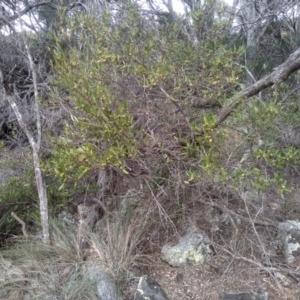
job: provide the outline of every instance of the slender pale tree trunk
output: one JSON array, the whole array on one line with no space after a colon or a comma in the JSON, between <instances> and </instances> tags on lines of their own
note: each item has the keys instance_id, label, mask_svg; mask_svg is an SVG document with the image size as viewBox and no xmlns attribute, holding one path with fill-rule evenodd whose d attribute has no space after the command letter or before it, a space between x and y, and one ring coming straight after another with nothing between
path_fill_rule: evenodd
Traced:
<instances>
[{"instance_id":1,"label":"slender pale tree trunk","mask_svg":"<svg viewBox=\"0 0 300 300\"><path fill-rule=\"evenodd\" d=\"M38 95L37 78L35 68L27 42L24 36L24 41L30 68L32 73L34 92L34 104L36 120L37 133L37 137L35 138L25 122L23 117L15 101L15 96L11 92L9 85L4 76L2 69L0 69L0 84L2 84L2 89L4 96L12 108L15 114L19 124L21 128L25 133L29 141L31 148L32 148L34 169L36 182L39 199L42 230L44 243L49 244L50 242L49 228L48 213L48 202L45 183L40 165L39 153L40 149L42 135L41 130L41 120L39 104L38 99Z\"/></svg>"},{"instance_id":2,"label":"slender pale tree trunk","mask_svg":"<svg viewBox=\"0 0 300 300\"><path fill-rule=\"evenodd\" d=\"M12 108L15 114L19 124L21 128L25 133L29 141L30 145L32 149L33 157L33 161L35 176L38 193L40 205L40 209L41 221L42 225L43 239L44 243L49 244L50 242L49 230L48 213L48 203L46 190L41 169L40 167L39 152L41 135L39 133L36 142L33 135L29 130L19 109L17 105L14 97L11 93L10 89L7 82L6 83L3 72L0 68L0 76L1 82L3 86L3 93L6 99ZM39 114L40 113L36 113L37 123L40 123ZM38 103L36 103L36 110L38 107Z\"/></svg>"}]
</instances>

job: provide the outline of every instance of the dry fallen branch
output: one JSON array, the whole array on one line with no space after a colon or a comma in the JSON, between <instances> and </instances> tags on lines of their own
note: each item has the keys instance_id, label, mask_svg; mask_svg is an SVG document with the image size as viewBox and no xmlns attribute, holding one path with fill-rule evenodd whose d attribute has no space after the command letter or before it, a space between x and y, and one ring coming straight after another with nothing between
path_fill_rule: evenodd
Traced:
<instances>
[{"instance_id":1,"label":"dry fallen branch","mask_svg":"<svg viewBox=\"0 0 300 300\"><path fill-rule=\"evenodd\" d=\"M217 127L223 123L231 114L235 108L241 104L243 100L251 97L257 94L263 90L271 86L276 87L281 83L288 79L289 76L300 68L300 47L293 53L292 53L286 61L275 69L272 73L266 76L252 85L240 92L231 99L230 104L222 109L218 115L217 120L215 127Z\"/></svg>"}]
</instances>

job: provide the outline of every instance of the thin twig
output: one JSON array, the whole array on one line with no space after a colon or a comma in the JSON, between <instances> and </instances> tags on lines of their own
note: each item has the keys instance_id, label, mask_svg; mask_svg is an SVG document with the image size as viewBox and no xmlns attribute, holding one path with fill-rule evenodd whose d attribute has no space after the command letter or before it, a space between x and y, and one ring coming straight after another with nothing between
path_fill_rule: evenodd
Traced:
<instances>
[{"instance_id":1,"label":"thin twig","mask_svg":"<svg viewBox=\"0 0 300 300\"><path fill-rule=\"evenodd\" d=\"M246 217L239 215L241 214L236 213L225 206L217 203L215 202L209 202L199 199L197 199L198 202L209 205L213 207L217 207L218 208L223 212L229 213L231 215L241 220L252 224L252 222L256 225L269 226L267 227L273 226L273 227L277 225L267 220L263 221L264 220L257 220L253 221L250 219Z\"/></svg>"},{"instance_id":2,"label":"thin twig","mask_svg":"<svg viewBox=\"0 0 300 300\"><path fill-rule=\"evenodd\" d=\"M22 226L22 231L24 236L27 237L28 237L27 231L26 229L26 225L24 221L13 212L12 211L11 216L17 220Z\"/></svg>"},{"instance_id":3,"label":"thin twig","mask_svg":"<svg viewBox=\"0 0 300 300\"><path fill-rule=\"evenodd\" d=\"M180 105L179 105L178 101L177 101L171 96L170 96L161 86L160 89L163 93L178 109L184 117L186 120L187 124L189 124L189 121Z\"/></svg>"}]
</instances>

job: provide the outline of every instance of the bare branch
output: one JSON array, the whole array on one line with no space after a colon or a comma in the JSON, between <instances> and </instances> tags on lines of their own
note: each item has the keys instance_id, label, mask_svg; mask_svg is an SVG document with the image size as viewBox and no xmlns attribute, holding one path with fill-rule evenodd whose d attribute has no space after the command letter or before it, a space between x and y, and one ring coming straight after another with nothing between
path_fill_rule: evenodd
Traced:
<instances>
[{"instance_id":1,"label":"bare branch","mask_svg":"<svg viewBox=\"0 0 300 300\"><path fill-rule=\"evenodd\" d=\"M11 216L17 220L22 226L22 231L24 236L27 237L28 237L27 231L26 229L26 225L24 221L13 212L12 211Z\"/></svg>"},{"instance_id":2,"label":"bare branch","mask_svg":"<svg viewBox=\"0 0 300 300\"><path fill-rule=\"evenodd\" d=\"M29 130L27 124L26 124L22 115L18 107L14 98L11 93L10 88L7 83L4 76L3 70L0 67L0 84L3 85L5 93L5 97L8 102L13 110L15 114L19 124L21 128L25 133L27 137L32 148L35 147L35 142L34 138L32 134Z\"/></svg>"},{"instance_id":3,"label":"bare branch","mask_svg":"<svg viewBox=\"0 0 300 300\"><path fill-rule=\"evenodd\" d=\"M47 0L49 1L45 1L29 4L22 10L19 12L17 12L10 16L5 16L0 15L0 20L4 21L7 24L12 22L16 20L27 13L33 9L41 6L48 5L52 7L56 7L57 6L52 3L52 1Z\"/></svg>"},{"instance_id":4,"label":"bare branch","mask_svg":"<svg viewBox=\"0 0 300 300\"><path fill-rule=\"evenodd\" d=\"M232 98L228 106L222 109L217 118L216 127L220 126L232 113L234 109L240 105L242 101L253 96L257 94L261 91L271 86L275 88L281 83L288 79L289 76L300 68L300 47L293 53L292 53L286 61L275 69L272 73L263 78L247 88L240 92Z\"/></svg>"},{"instance_id":5,"label":"bare branch","mask_svg":"<svg viewBox=\"0 0 300 300\"><path fill-rule=\"evenodd\" d=\"M48 1L42 1L34 3L29 4L26 0L26 6L23 10L15 12L15 13L11 15L7 14L6 15L0 14L0 23L1 25L1 21L10 27L12 27L12 22L18 19L19 19L26 14L36 8L43 6L48 6L53 8L56 9L60 7L65 7L60 5L55 4L50 0L46 0ZM76 1L78 2L71 3L67 6L65 6L67 11L68 11L78 6L80 6L87 10L86 6L82 3L80 1Z\"/></svg>"}]
</instances>

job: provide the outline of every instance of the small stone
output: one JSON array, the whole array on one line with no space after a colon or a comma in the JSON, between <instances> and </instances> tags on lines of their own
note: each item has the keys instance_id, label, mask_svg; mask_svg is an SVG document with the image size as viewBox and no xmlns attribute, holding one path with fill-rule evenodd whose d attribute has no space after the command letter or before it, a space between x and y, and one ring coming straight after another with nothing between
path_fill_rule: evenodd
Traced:
<instances>
[{"instance_id":1,"label":"small stone","mask_svg":"<svg viewBox=\"0 0 300 300\"><path fill-rule=\"evenodd\" d=\"M149 277L149 276L146 275L141 277L139 281L137 290L135 294L131 297L131 300L169 300L165 292L162 288L156 281Z\"/></svg>"}]
</instances>

